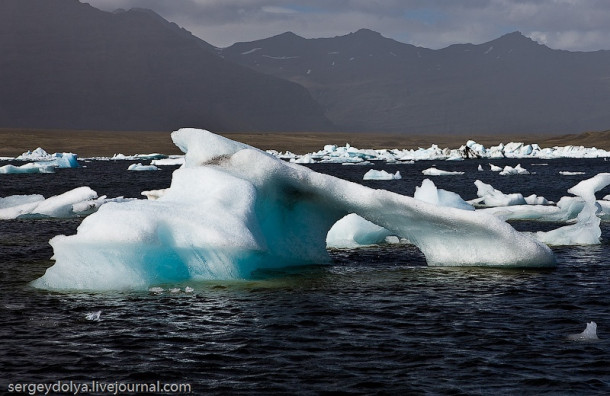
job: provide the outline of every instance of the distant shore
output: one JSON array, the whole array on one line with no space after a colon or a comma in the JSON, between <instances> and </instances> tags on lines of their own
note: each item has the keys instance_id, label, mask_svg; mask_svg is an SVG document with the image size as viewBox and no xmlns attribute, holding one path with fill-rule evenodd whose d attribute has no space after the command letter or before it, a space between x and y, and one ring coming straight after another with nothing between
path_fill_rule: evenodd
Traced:
<instances>
[{"instance_id":1,"label":"distant shore","mask_svg":"<svg viewBox=\"0 0 610 396\"><path fill-rule=\"evenodd\" d=\"M384 148L413 149L420 147L426 148L435 143L442 148L458 148L471 138L487 147L501 143L515 142L536 143L543 147L579 145L610 150L610 130L601 132L589 132L567 135L499 135L495 136L437 135L380 134L372 133L248 133L219 133L227 138L245 143L264 150L290 151L299 154L321 150L325 144L334 144L344 146L347 142L352 146L363 149L373 148L378 149ZM149 132L49 130L21 129L0 129L0 157L15 157L27 151L41 147L49 153L60 152L73 152L81 157L110 156L119 153L128 155L156 153L169 154L183 154L172 142L170 135L171 131L161 132Z\"/></svg>"}]
</instances>

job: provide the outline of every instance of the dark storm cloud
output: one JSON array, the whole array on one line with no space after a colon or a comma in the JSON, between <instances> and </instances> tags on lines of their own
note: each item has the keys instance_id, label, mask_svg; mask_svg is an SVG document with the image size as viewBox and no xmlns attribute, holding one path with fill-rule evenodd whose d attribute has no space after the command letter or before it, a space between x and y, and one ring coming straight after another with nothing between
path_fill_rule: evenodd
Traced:
<instances>
[{"instance_id":1,"label":"dark storm cloud","mask_svg":"<svg viewBox=\"0 0 610 396\"><path fill-rule=\"evenodd\" d=\"M468 0L464 1L444 0L315 0L301 1L262 0L88 0L94 6L108 11L120 8L128 9L134 7L150 8L169 20L181 25L206 41L219 46L226 46L238 41L249 41L291 31L305 37L328 37L346 34L362 28L370 28L397 40L431 48L439 48L456 43L480 43L496 38L502 34L517 30L553 48L576 50L610 49L610 2L603 0Z\"/></svg>"}]
</instances>

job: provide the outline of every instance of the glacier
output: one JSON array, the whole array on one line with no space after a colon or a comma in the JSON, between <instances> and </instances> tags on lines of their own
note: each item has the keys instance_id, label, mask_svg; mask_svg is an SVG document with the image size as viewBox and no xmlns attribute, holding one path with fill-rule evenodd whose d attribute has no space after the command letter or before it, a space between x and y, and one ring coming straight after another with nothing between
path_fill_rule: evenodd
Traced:
<instances>
[{"instance_id":1,"label":"glacier","mask_svg":"<svg viewBox=\"0 0 610 396\"><path fill-rule=\"evenodd\" d=\"M453 208L444 208L391 192L373 189L314 171L300 165L283 161L268 153L204 130L185 128L172 133L173 142L185 153L184 166L174 171L171 186L154 200L138 200L106 203L95 213L84 219L74 236L59 235L51 239L55 263L32 285L39 288L91 290L146 289L151 285L190 279L249 279L260 269L330 262L326 246L327 231L339 220L352 212L401 238L407 239L422 251L428 264L434 266L547 267L556 265L554 256L547 246L528 235L518 232L507 223L491 215Z\"/></svg>"}]
</instances>

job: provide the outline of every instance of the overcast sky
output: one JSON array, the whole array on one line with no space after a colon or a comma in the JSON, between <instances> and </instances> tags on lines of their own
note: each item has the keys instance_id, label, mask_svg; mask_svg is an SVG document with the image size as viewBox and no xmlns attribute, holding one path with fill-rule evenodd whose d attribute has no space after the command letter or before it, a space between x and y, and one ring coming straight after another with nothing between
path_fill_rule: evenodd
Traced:
<instances>
[{"instance_id":1,"label":"overcast sky","mask_svg":"<svg viewBox=\"0 0 610 396\"><path fill-rule=\"evenodd\" d=\"M368 28L399 41L429 48L438 49L457 43L468 43L479 44L517 30L529 37L552 48L587 51L610 48L610 0L319 0L297 1L265 0L80 0L106 11L136 7L150 8L165 18L185 28L200 38L215 46L226 47L236 42L257 40L290 31L307 38L332 37L353 32L361 28Z\"/></svg>"}]
</instances>

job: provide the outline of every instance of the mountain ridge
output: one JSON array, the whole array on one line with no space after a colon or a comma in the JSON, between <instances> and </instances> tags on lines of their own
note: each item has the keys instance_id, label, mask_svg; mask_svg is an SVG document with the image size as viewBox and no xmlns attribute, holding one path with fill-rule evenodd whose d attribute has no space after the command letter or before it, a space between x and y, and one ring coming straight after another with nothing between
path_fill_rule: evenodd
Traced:
<instances>
[{"instance_id":1,"label":"mountain ridge","mask_svg":"<svg viewBox=\"0 0 610 396\"><path fill-rule=\"evenodd\" d=\"M479 134L490 133L572 133L587 130L604 130L610 123L610 114L605 110L610 104L610 86L606 80L610 75L610 51L574 52L551 49L515 31L481 44L456 44L436 50L404 44L367 29L362 29L356 32L332 38L294 40L291 46L279 45L275 39L282 35L248 43L238 43L220 50L223 57L258 71L296 82L307 88L326 110L327 115L341 130L390 132ZM254 47L259 49L254 52L247 52Z\"/></svg>"},{"instance_id":2,"label":"mountain ridge","mask_svg":"<svg viewBox=\"0 0 610 396\"><path fill-rule=\"evenodd\" d=\"M112 13L99 10L87 4L72 0L4 0L0 5L0 83L0 126L57 129L138 130L165 130L188 126L199 126L221 131L231 130L260 131L332 129L332 125L324 116L321 108L301 85L256 72L220 58L212 46L152 11L137 9Z\"/></svg>"}]
</instances>

